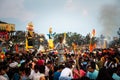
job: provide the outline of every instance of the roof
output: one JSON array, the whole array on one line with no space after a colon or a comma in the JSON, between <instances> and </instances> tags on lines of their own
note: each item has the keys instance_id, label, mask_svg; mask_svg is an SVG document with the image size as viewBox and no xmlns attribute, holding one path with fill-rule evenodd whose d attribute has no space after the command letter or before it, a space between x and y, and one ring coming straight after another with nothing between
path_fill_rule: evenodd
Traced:
<instances>
[{"instance_id":1,"label":"roof","mask_svg":"<svg viewBox=\"0 0 120 80\"><path fill-rule=\"evenodd\" d=\"M4 24L8 24L8 23L1 21L0 22L0 23Z\"/></svg>"}]
</instances>

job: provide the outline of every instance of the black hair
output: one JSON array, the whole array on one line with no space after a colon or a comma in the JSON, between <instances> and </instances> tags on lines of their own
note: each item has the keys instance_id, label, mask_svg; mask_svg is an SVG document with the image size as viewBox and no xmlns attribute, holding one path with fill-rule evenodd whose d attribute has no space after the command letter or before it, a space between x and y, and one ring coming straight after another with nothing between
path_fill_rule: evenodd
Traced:
<instances>
[{"instance_id":1,"label":"black hair","mask_svg":"<svg viewBox=\"0 0 120 80\"><path fill-rule=\"evenodd\" d=\"M30 75L31 69L29 68L25 68L25 72L28 77Z\"/></svg>"},{"instance_id":2,"label":"black hair","mask_svg":"<svg viewBox=\"0 0 120 80\"><path fill-rule=\"evenodd\" d=\"M96 63L92 61L90 63L92 69L96 69Z\"/></svg>"},{"instance_id":3,"label":"black hair","mask_svg":"<svg viewBox=\"0 0 120 80\"><path fill-rule=\"evenodd\" d=\"M40 65L39 68L39 72L41 73L45 73L45 66L44 65Z\"/></svg>"},{"instance_id":4,"label":"black hair","mask_svg":"<svg viewBox=\"0 0 120 80\"><path fill-rule=\"evenodd\" d=\"M112 77L109 72L108 69L107 69L103 67L103 68L100 69L96 80L113 80Z\"/></svg>"},{"instance_id":5,"label":"black hair","mask_svg":"<svg viewBox=\"0 0 120 80\"><path fill-rule=\"evenodd\" d=\"M65 64L66 67L71 68L72 68L72 64L67 62Z\"/></svg>"}]
</instances>

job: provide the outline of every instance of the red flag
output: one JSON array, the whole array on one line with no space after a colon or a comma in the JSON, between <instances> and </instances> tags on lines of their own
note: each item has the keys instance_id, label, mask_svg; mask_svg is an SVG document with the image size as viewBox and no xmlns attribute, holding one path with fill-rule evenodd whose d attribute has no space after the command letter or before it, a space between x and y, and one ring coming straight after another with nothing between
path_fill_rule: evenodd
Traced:
<instances>
[{"instance_id":1,"label":"red flag","mask_svg":"<svg viewBox=\"0 0 120 80\"><path fill-rule=\"evenodd\" d=\"M15 48L17 54L18 52L18 45L16 43Z\"/></svg>"}]
</instances>

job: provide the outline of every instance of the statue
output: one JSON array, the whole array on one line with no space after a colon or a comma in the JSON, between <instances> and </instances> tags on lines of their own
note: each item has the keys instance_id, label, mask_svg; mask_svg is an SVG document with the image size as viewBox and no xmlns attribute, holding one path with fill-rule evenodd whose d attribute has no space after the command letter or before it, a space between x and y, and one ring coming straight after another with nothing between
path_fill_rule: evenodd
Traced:
<instances>
[{"instance_id":1,"label":"statue","mask_svg":"<svg viewBox=\"0 0 120 80\"><path fill-rule=\"evenodd\" d=\"M33 48L34 35L34 28L32 22L28 23L26 36L26 50L28 51L29 48Z\"/></svg>"},{"instance_id":2,"label":"statue","mask_svg":"<svg viewBox=\"0 0 120 80\"><path fill-rule=\"evenodd\" d=\"M56 33L52 33L52 27L50 27L49 30L49 34L47 34L49 38L48 45L49 45L49 49L54 49L54 46L53 39Z\"/></svg>"}]
</instances>

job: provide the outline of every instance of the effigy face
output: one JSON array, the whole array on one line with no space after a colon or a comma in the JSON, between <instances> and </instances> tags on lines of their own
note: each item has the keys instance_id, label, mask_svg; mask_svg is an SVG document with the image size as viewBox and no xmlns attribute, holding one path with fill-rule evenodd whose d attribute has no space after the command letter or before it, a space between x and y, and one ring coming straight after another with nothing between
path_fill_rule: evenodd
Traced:
<instances>
[{"instance_id":1,"label":"effigy face","mask_svg":"<svg viewBox=\"0 0 120 80\"><path fill-rule=\"evenodd\" d=\"M32 25L28 25L27 30L29 31L33 31L33 26Z\"/></svg>"}]
</instances>

